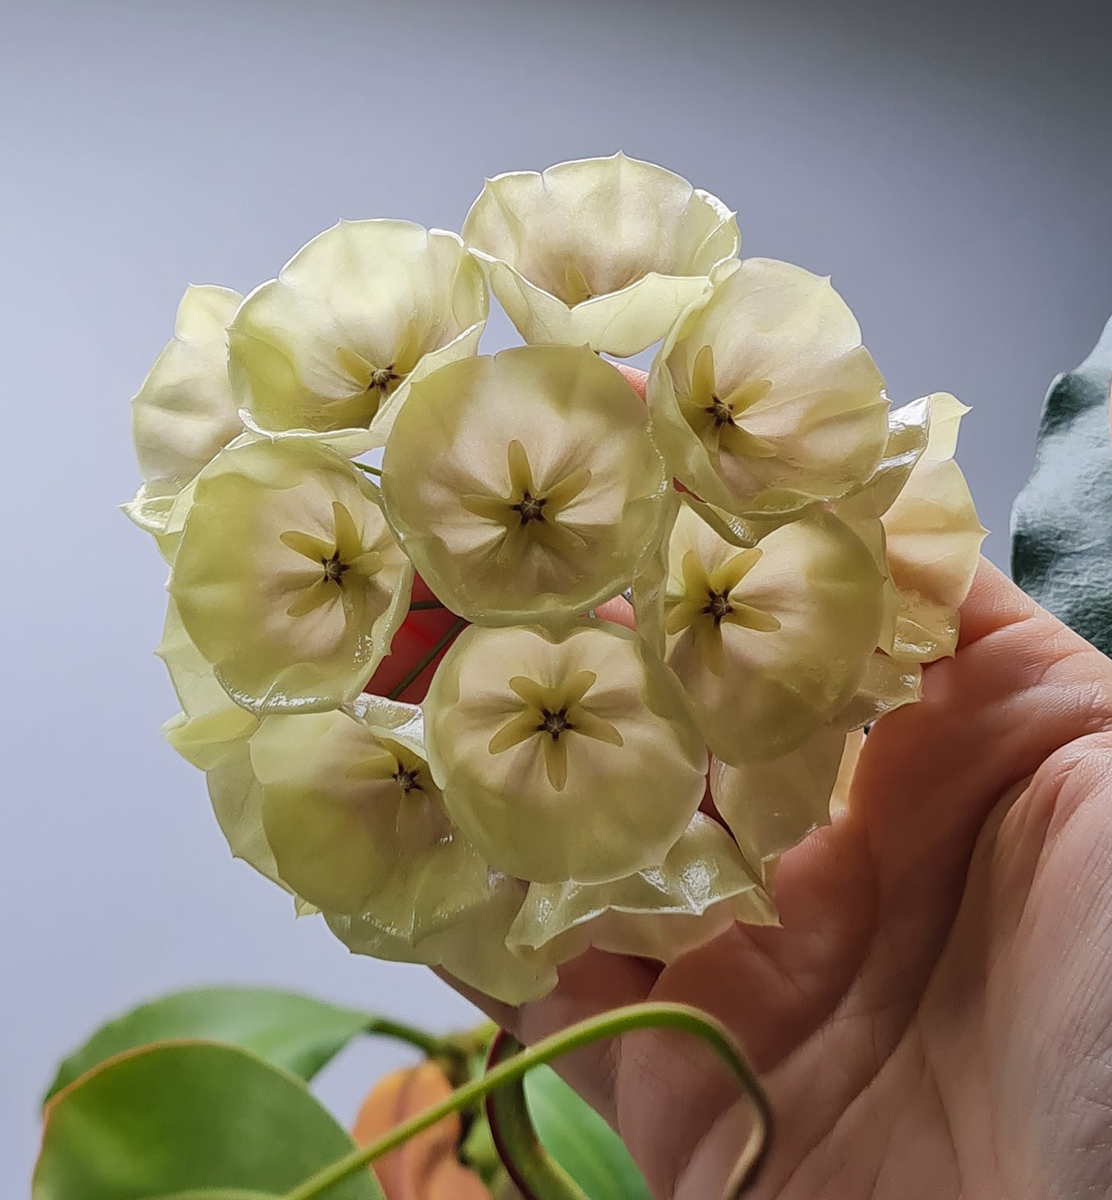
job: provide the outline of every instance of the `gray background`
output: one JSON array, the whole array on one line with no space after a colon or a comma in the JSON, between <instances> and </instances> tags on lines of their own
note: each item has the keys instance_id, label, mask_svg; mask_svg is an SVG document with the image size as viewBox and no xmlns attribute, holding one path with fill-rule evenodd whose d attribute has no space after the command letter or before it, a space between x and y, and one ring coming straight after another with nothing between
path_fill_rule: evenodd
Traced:
<instances>
[{"instance_id":1,"label":"gray background","mask_svg":"<svg viewBox=\"0 0 1112 1200\"><path fill-rule=\"evenodd\" d=\"M998 562L1005 560L1009 502L1028 471L1039 404L1049 378L1084 356L1112 308L1110 119L1112 23L1108 4L879 1L640 4L585 0L530 3L208 0L0 3L0 336L3 689L0 693L0 889L0 1196L24 1196L36 1139L36 1098L58 1057L103 1018L159 991L215 980L282 984L444 1027L470 1020L471 1010L422 970L350 959L315 921L294 922L286 898L227 855L196 774L163 746L156 729L175 707L153 649L160 631L163 571L152 545L113 509L134 490L127 403L169 331L186 281L251 288L337 217L396 216L456 229L485 175L619 149L669 165L739 209L745 252L785 258L832 277L853 307L896 400L949 388L975 407L960 450ZM368 1043L329 1070L319 1091L346 1118L369 1081L401 1052ZM487 349L511 341L502 319L492 323Z\"/></svg>"}]
</instances>

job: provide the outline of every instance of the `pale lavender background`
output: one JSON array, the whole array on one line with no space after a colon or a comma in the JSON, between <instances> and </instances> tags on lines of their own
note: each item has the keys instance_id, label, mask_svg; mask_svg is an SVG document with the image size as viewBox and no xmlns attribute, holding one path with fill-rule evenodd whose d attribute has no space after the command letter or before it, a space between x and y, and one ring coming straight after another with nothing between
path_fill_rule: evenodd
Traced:
<instances>
[{"instance_id":1,"label":"pale lavender background","mask_svg":"<svg viewBox=\"0 0 1112 1200\"><path fill-rule=\"evenodd\" d=\"M1112 26L1108 4L830 0L658 4L552 0L547 3L317 0L0 1L0 329L3 690L0 694L0 886L3 890L0 977L0 1196L23 1196L36 1141L36 1098L59 1056L103 1018L159 991L215 980L283 984L448 1028L473 1013L424 971L350 959L315 921L293 922L286 898L227 855L196 774L161 744L156 728L175 706L152 649L160 632L162 569L151 544L113 509L135 486L126 403L170 330L175 304L187 280L251 288L336 217L388 215L457 228L484 175L621 149L671 166L739 208L747 253L784 257L832 277L852 305L897 400L949 388L974 405L961 453L999 562L1005 559L1009 501L1027 473L1038 407L1048 379L1083 356L1112 309L1110 121ZM320 1092L345 1118L372 1077L400 1054L366 1044L325 1074ZM499 320L487 347L511 338Z\"/></svg>"}]
</instances>

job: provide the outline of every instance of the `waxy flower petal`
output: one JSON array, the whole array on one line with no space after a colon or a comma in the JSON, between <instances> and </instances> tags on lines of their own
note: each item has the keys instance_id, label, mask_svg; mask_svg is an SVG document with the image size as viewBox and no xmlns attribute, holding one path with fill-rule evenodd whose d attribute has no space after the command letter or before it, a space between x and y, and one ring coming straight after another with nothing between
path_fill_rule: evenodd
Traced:
<instances>
[{"instance_id":1,"label":"waxy flower petal","mask_svg":"<svg viewBox=\"0 0 1112 1200\"><path fill-rule=\"evenodd\" d=\"M265 717L251 740L251 761L262 788L263 825L282 877L297 894L320 909L344 915L377 909L382 920L388 913L393 931L415 941L437 927L435 913L412 909L409 898L452 890L454 913L486 898L488 866L450 824L422 753L420 709L376 697L362 697L354 715L343 711ZM436 879L432 891L414 881Z\"/></svg>"},{"instance_id":2,"label":"waxy flower petal","mask_svg":"<svg viewBox=\"0 0 1112 1200\"><path fill-rule=\"evenodd\" d=\"M269 711L321 711L356 698L386 651L408 605L413 569L388 530L373 489L357 469L326 447L305 438L251 441L225 450L198 476L172 568L169 588L188 634L236 702L260 715Z\"/></svg>"},{"instance_id":3,"label":"waxy flower petal","mask_svg":"<svg viewBox=\"0 0 1112 1200\"><path fill-rule=\"evenodd\" d=\"M739 514L804 506L809 500L840 497L869 476L880 459L888 434L884 382L861 341L859 327L842 299L826 280L787 263L752 258L719 284L708 297L693 304L668 337L653 363L646 390L660 443L673 473L690 491L722 509Z\"/></svg>"},{"instance_id":4,"label":"waxy flower petal","mask_svg":"<svg viewBox=\"0 0 1112 1200\"><path fill-rule=\"evenodd\" d=\"M132 428L137 460L146 485L142 495L146 499L175 494L228 443L244 429L228 380L228 327L243 297L227 288L208 285L188 287L178 307L173 337L160 354L132 403Z\"/></svg>"},{"instance_id":5,"label":"waxy flower petal","mask_svg":"<svg viewBox=\"0 0 1112 1200\"><path fill-rule=\"evenodd\" d=\"M509 944L538 950L557 944L561 957L593 946L612 953L636 955L668 962L694 946L711 939L739 920L755 925L776 923L776 911L761 882L759 862L748 863L728 833L715 821L699 812L660 865L648 867L622 879L600 884L583 884L572 880L546 884L532 883L509 935Z\"/></svg>"},{"instance_id":6,"label":"waxy flower petal","mask_svg":"<svg viewBox=\"0 0 1112 1200\"><path fill-rule=\"evenodd\" d=\"M312 240L285 265L277 279L261 285L244 301L231 325L229 369L236 397L258 427L271 431L302 429L322 432L371 426L402 403L410 382L446 363L474 353L488 314L488 300L481 270L465 250L457 235L397 220L366 220L340 223Z\"/></svg>"},{"instance_id":7,"label":"waxy flower petal","mask_svg":"<svg viewBox=\"0 0 1112 1200\"><path fill-rule=\"evenodd\" d=\"M424 705L429 761L451 817L496 869L527 880L601 882L618 878L662 861L689 823L702 798L707 755L676 682L632 632L603 622L583 622L556 634L539 627L465 630L439 667Z\"/></svg>"},{"instance_id":8,"label":"waxy flower petal","mask_svg":"<svg viewBox=\"0 0 1112 1200\"><path fill-rule=\"evenodd\" d=\"M527 886L518 880L491 873L486 903L461 916L447 927L414 943L382 924L373 912L354 915L324 914L331 931L353 952L393 961L417 962L440 967L462 982L502 1002L515 1005L538 999L551 991L557 981L556 967L561 960L554 948L508 947L506 937L523 903Z\"/></svg>"},{"instance_id":9,"label":"waxy flower petal","mask_svg":"<svg viewBox=\"0 0 1112 1200\"><path fill-rule=\"evenodd\" d=\"M694 702L697 720L714 756L731 763L779 757L802 744L852 698L876 643L883 613L884 581L868 549L847 525L821 510L772 531L754 547L741 547L727 540L688 503L680 507L668 542L665 585L655 589L658 621L662 615L665 634L665 658Z\"/></svg>"},{"instance_id":10,"label":"waxy flower petal","mask_svg":"<svg viewBox=\"0 0 1112 1200\"><path fill-rule=\"evenodd\" d=\"M492 290L526 342L580 344L621 357L632 356L663 337L685 306L709 287L711 275L738 254L740 239L734 215L719 200L666 169L621 155L568 162L537 172L510 172L488 181L463 223L463 241L487 266Z\"/></svg>"},{"instance_id":11,"label":"waxy flower petal","mask_svg":"<svg viewBox=\"0 0 1112 1200\"><path fill-rule=\"evenodd\" d=\"M831 801L848 740L844 729L827 725L794 750L776 758L732 766L713 759L709 779L715 807L741 845L751 847L758 861L767 862L781 855L818 827L829 823Z\"/></svg>"},{"instance_id":12,"label":"waxy flower petal","mask_svg":"<svg viewBox=\"0 0 1112 1200\"><path fill-rule=\"evenodd\" d=\"M663 463L652 442L646 410L619 372L583 347L522 347L451 364L414 386L394 426L383 460L382 498L387 517L419 573L445 605L472 622L496 625L580 614L627 588L659 531L667 485Z\"/></svg>"}]
</instances>

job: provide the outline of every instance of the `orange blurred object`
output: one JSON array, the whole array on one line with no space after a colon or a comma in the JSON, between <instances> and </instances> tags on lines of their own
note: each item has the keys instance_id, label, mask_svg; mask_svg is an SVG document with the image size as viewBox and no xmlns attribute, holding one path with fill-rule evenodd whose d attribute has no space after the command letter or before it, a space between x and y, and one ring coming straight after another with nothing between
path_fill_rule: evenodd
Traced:
<instances>
[{"instance_id":1,"label":"orange blurred object","mask_svg":"<svg viewBox=\"0 0 1112 1200\"><path fill-rule=\"evenodd\" d=\"M491 1194L479 1176L462 1165L456 1156L462 1128L459 1114L452 1114L371 1164L387 1200L492 1200ZM385 1076L371 1089L355 1119L351 1134L357 1146L369 1145L406 1120L419 1114L447 1097L454 1089L442 1070L435 1062L425 1062L419 1066L395 1071Z\"/></svg>"}]
</instances>

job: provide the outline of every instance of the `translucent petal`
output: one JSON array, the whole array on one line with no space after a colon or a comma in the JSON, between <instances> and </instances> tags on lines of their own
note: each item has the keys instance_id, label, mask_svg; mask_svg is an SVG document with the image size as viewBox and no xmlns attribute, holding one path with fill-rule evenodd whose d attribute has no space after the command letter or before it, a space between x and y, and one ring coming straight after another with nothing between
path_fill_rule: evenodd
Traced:
<instances>
[{"instance_id":1,"label":"translucent petal","mask_svg":"<svg viewBox=\"0 0 1112 1200\"><path fill-rule=\"evenodd\" d=\"M383 460L382 498L386 515L421 576L445 605L470 621L489 625L564 618L585 612L626 588L656 539L668 489L663 464L653 444L646 409L618 371L585 348L523 347L452 364L414 386L395 424ZM506 510L498 510L479 497L503 497Z\"/></svg>"},{"instance_id":2,"label":"translucent petal","mask_svg":"<svg viewBox=\"0 0 1112 1200\"><path fill-rule=\"evenodd\" d=\"M252 441L225 449L197 478L168 585L188 634L234 700L258 714L271 711L313 711L332 708L357 696L386 652L407 608L413 569L388 530L372 489L353 466L324 446L303 438ZM336 503L342 506L354 524L343 533L366 552L381 555L381 568L370 576L352 569L325 583L327 564L315 575L303 552L316 544L335 545ZM327 603L330 592L338 595L341 603Z\"/></svg>"},{"instance_id":3,"label":"translucent petal","mask_svg":"<svg viewBox=\"0 0 1112 1200\"><path fill-rule=\"evenodd\" d=\"M370 910L390 915L395 927L416 938L415 930L439 928L439 919L420 908L403 909L411 900L414 875L433 872L480 902L485 894L486 865L452 827L443 810L441 796L423 760L392 738L392 723L410 719L402 706L387 702L356 717L342 711L265 717L251 741L251 762L262 789L262 818L280 875L301 898L326 911L351 914Z\"/></svg>"},{"instance_id":4,"label":"translucent petal","mask_svg":"<svg viewBox=\"0 0 1112 1200\"><path fill-rule=\"evenodd\" d=\"M584 884L573 881L530 885L526 899L510 931L509 944L536 950L555 948L562 959L591 946L611 952L668 961L714 937L739 920L757 924L776 923L775 910L761 883L759 871L747 862L725 830L715 821L698 813L661 864L609 883Z\"/></svg>"},{"instance_id":5,"label":"translucent petal","mask_svg":"<svg viewBox=\"0 0 1112 1200\"><path fill-rule=\"evenodd\" d=\"M716 808L740 844L749 849L757 861L768 861L784 853L817 827L829 823L831 799L845 747L846 731L829 725L819 730L798 748L776 758L732 766L713 759L710 774L710 785Z\"/></svg>"},{"instance_id":6,"label":"translucent petal","mask_svg":"<svg viewBox=\"0 0 1112 1200\"><path fill-rule=\"evenodd\" d=\"M464 630L440 665L424 704L430 765L445 794L445 805L452 819L496 869L519 878L552 882L573 879L596 882L619 877L661 860L687 826L703 795L706 753L674 679L630 631L601 622L583 622L552 634L538 627ZM491 739L528 706L511 682L523 675L547 688L573 687L587 670L597 681L567 713L572 728L559 733L558 744L566 745L566 780L550 779L545 747L554 740L543 728L532 737L492 754ZM585 735L573 729L582 712L609 724L622 742L593 723Z\"/></svg>"},{"instance_id":7,"label":"translucent petal","mask_svg":"<svg viewBox=\"0 0 1112 1200\"><path fill-rule=\"evenodd\" d=\"M856 730L874 722L886 713L906 704L917 702L921 697L922 668L918 662L901 661L877 650L870 658L855 695L833 720L836 725L846 731Z\"/></svg>"},{"instance_id":8,"label":"translucent petal","mask_svg":"<svg viewBox=\"0 0 1112 1200\"><path fill-rule=\"evenodd\" d=\"M132 402L132 431L140 470L148 485L162 495L173 495L213 458L220 449L244 430L229 385L227 362L227 329L243 297L221 286L189 286L178 308L173 339L165 346Z\"/></svg>"},{"instance_id":9,"label":"translucent petal","mask_svg":"<svg viewBox=\"0 0 1112 1200\"><path fill-rule=\"evenodd\" d=\"M693 303L666 339L651 369L646 393L659 441L674 475L692 492L723 509L740 515L764 506L763 493L785 491L812 498L829 499L846 494L870 476L880 460L888 436L887 406L882 378L861 343L858 325L828 281L789 264L763 259L746 260L709 295ZM698 357L712 347L716 394L738 397L743 409L737 430L727 424L719 431L690 419L687 401ZM700 390L705 386L705 364L698 372Z\"/></svg>"},{"instance_id":10,"label":"translucent petal","mask_svg":"<svg viewBox=\"0 0 1112 1200\"><path fill-rule=\"evenodd\" d=\"M366 426L402 404L415 367L425 372L474 353L489 308L481 270L455 234L431 230L401 220L342 222L312 240L287 263L276 280L263 284L243 302L230 329L229 371L236 398L260 428L272 431L304 429L320 432Z\"/></svg>"},{"instance_id":11,"label":"translucent petal","mask_svg":"<svg viewBox=\"0 0 1112 1200\"><path fill-rule=\"evenodd\" d=\"M775 758L803 744L853 697L877 641L884 609L884 581L868 548L845 524L821 510L775 530L760 541L761 558L745 573L727 599L743 619L738 623L723 620L716 629L710 615L699 615L686 630L666 636L666 660L692 699L700 726L715 756L732 763ZM698 601L687 593L683 560L690 554L697 555L708 578L735 558L737 551L691 505L682 505L670 538L666 594L671 600Z\"/></svg>"},{"instance_id":12,"label":"translucent petal","mask_svg":"<svg viewBox=\"0 0 1112 1200\"><path fill-rule=\"evenodd\" d=\"M561 163L542 172L512 172L488 181L463 224L464 241L486 265L492 289L526 342L583 345L621 357L635 354L663 336L685 306L708 287L713 271L737 255L740 238L733 215L718 200L662 168L617 154L612 157Z\"/></svg>"}]
</instances>

